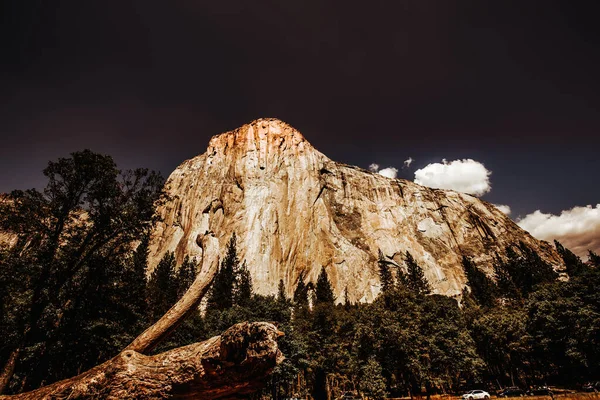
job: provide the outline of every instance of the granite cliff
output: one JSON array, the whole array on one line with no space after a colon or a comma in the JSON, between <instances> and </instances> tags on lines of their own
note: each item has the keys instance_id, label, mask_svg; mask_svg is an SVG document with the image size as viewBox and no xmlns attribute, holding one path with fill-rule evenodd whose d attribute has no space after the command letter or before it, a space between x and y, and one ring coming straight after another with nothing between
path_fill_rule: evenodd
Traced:
<instances>
[{"instance_id":1,"label":"granite cliff","mask_svg":"<svg viewBox=\"0 0 600 400\"><path fill-rule=\"evenodd\" d=\"M151 242L150 269L156 265L165 252L174 251L180 263L186 255L199 257L202 253L201 240L205 233L212 232L217 236L222 253L233 232L237 233L240 258L247 260L256 292L273 295L281 278L290 295L302 274L306 281L315 281L322 266L326 268L339 300L347 286L350 300L371 302L380 290L377 259L380 248L391 263L403 264L403 254L408 250L420 264L435 292L453 296L459 294L466 282L460 262L463 255L472 256L476 263L491 273L490 261L495 253L503 254L506 245L522 241L539 252L542 257L558 268L562 262L550 244L535 239L494 206L473 196L452 191L427 188L406 180L387 178L362 169L333 161L318 151L294 128L277 119L260 119L235 130L212 137L205 153L182 163L169 177L167 184L170 200L158 209L163 220L155 228Z\"/></svg>"}]
</instances>

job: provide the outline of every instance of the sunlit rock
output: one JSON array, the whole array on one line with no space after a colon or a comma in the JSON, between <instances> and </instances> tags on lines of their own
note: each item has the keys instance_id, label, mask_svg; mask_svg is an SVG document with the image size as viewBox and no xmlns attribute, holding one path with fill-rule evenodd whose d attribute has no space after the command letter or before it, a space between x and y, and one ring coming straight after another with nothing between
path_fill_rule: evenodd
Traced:
<instances>
[{"instance_id":1,"label":"sunlit rock","mask_svg":"<svg viewBox=\"0 0 600 400\"><path fill-rule=\"evenodd\" d=\"M236 232L241 259L246 259L251 272L255 291L262 294L275 294L281 278L290 296L302 274L307 281L315 282L322 265L326 268L340 302L346 287L351 301L372 301L380 291L377 262L379 249L398 264L403 266L403 256L408 250L424 269L425 275L437 294L458 295L466 283L460 261L463 255L471 256L478 265L491 274L494 253L502 255L506 245L522 241L537 250L544 259L557 266L561 263L558 255L548 243L536 240L493 205L467 194L424 187L407 180L387 178L360 168L334 162L318 151L294 128L277 119L261 119L212 138L205 153L182 163L170 176L167 183L171 199L158 210L163 219L155 229L151 246L150 267L154 267L166 251L175 251L179 263L186 255L199 256L203 253L198 240L208 231L215 232L223 252L232 233Z\"/></svg>"}]
</instances>

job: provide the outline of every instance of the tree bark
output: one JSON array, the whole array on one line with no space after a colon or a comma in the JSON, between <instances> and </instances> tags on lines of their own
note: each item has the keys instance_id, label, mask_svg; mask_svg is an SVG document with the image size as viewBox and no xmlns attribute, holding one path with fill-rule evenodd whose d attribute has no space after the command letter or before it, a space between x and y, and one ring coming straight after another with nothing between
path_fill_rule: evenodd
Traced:
<instances>
[{"instance_id":1,"label":"tree bark","mask_svg":"<svg viewBox=\"0 0 600 400\"><path fill-rule=\"evenodd\" d=\"M28 392L12 396L0 396L0 399L21 399L25 400L52 399L171 399L188 399L192 398L213 399L247 395L262 387L270 372L283 358L276 341L281 334L273 324L261 322L236 324L222 334L205 341L178 348L153 356L144 355L163 340L192 312L196 309L209 288L218 268L219 256L218 241L211 232L202 237L201 246L203 250L201 271L183 297L158 321L140 335L116 357L77 376Z\"/></svg>"}]
</instances>

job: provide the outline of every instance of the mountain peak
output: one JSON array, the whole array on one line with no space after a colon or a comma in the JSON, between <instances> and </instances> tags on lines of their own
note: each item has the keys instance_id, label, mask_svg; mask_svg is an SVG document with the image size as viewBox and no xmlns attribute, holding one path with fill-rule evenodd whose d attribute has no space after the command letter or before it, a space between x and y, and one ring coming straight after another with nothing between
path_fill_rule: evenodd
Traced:
<instances>
[{"instance_id":1,"label":"mountain peak","mask_svg":"<svg viewBox=\"0 0 600 400\"><path fill-rule=\"evenodd\" d=\"M300 132L287 123L275 118L262 118L257 119L234 130L217 135L211 138L208 148L207 153L226 153L232 149L240 150L245 152L254 151L282 150L291 148L311 146Z\"/></svg>"}]
</instances>

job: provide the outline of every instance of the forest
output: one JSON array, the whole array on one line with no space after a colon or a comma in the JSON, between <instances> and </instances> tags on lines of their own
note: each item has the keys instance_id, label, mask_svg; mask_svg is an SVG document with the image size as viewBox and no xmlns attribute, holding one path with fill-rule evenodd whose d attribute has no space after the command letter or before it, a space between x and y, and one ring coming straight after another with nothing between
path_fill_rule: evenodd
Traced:
<instances>
[{"instance_id":1,"label":"forest","mask_svg":"<svg viewBox=\"0 0 600 400\"><path fill-rule=\"evenodd\" d=\"M524 243L513 243L505 258L498 257L489 265L477 265L467 256L461 263L469 284L458 299L432 293L417 260L407 251L402 269L389 264L380 256L378 266L383 291L372 304L352 304L346 295L336 299L325 267L314 283L301 276L293 289L280 282L277 296L266 296L254 293L249 265L241 258L235 234L230 239L205 302L153 352L158 353L218 335L239 321L272 321L285 335L278 340L284 357L257 398L310 397L329 400L347 392L375 398L453 393L477 387L494 392L503 387L517 385L523 387L544 384L575 388L600 374L600 256L591 251L585 262L556 241L555 245L567 269L561 276ZM27 391L76 375L114 356L164 313L184 294L199 271L198 260L188 257L179 266L173 253L167 253L148 276L149 233L158 216L154 212L155 206L166 199L161 175L145 169L120 171L112 158L85 150L49 163L44 172L48 182L44 190L15 191L0 199L0 231L14 235L0 250L0 393L11 394Z\"/></svg>"}]
</instances>

